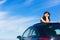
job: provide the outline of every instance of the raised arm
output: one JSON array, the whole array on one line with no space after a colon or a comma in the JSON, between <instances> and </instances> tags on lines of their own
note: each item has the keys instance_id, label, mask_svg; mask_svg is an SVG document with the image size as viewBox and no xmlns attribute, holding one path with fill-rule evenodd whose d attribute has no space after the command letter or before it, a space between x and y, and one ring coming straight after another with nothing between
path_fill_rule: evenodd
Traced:
<instances>
[{"instance_id":1,"label":"raised arm","mask_svg":"<svg viewBox=\"0 0 60 40\"><path fill-rule=\"evenodd\" d=\"M46 18L46 22L42 17L40 20L45 23L49 23L50 22L48 18Z\"/></svg>"}]
</instances>

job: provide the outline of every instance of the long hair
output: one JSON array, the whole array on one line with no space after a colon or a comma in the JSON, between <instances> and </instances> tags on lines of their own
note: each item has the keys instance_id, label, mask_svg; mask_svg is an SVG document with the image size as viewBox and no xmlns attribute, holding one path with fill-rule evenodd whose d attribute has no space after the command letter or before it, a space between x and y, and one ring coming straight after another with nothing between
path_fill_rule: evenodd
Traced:
<instances>
[{"instance_id":1,"label":"long hair","mask_svg":"<svg viewBox=\"0 0 60 40\"><path fill-rule=\"evenodd\" d=\"M50 22L50 13L49 12L44 12L44 15L47 13L49 14L49 17L48 18ZM41 17L46 21L46 17L45 16Z\"/></svg>"}]
</instances>

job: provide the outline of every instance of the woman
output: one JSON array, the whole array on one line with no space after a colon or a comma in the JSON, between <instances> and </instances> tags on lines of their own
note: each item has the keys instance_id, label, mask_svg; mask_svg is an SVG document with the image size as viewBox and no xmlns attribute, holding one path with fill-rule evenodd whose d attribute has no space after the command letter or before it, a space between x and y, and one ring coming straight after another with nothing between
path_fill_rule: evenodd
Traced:
<instances>
[{"instance_id":1,"label":"woman","mask_svg":"<svg viewBox=\"0 0 60 40\"><path fill-rule=\"evenodd\" d=\"M43 23L49 23L50 21L50 13L48 12L44 12L44 16L39 20Z\"/></svg>"}]
</instances>

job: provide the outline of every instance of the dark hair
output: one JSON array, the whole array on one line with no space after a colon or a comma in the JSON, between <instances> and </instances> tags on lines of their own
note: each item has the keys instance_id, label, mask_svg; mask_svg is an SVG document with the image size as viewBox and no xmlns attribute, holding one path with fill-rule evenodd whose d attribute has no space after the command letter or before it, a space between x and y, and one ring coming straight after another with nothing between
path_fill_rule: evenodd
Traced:
<instances>
[{"instance_id":1,"label":"dark hair","mask_svg":"<svg viewBox=\"0 0 60 40\"><path fill-rule=\"evenodd\" d=\"M44 15L47 13L49 14L49 17L48 18L50 22L50 13L49 12L44 12ZM41 17L46 21L46 17L45 16Z\"/></svg>"}]
</instances>

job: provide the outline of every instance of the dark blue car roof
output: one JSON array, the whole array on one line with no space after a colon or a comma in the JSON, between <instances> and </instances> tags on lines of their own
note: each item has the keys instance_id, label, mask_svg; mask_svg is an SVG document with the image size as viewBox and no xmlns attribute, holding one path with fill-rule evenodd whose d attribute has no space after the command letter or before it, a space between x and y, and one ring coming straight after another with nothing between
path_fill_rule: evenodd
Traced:
<instances>
[{"instance_id":1,"label":"dark blue car roof","mask_svg":"<svg viewBox=\"0 0 60 40\"><path fill-rule=\"evenodd\" d=\"M34 28L39 27L37 28L45 26L49 27L54 26L52 27L58 29L59 28L60 30L60 23L37 23L33 25L29 28Z\"/></svg>"}]
</instances>

